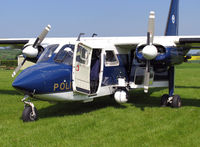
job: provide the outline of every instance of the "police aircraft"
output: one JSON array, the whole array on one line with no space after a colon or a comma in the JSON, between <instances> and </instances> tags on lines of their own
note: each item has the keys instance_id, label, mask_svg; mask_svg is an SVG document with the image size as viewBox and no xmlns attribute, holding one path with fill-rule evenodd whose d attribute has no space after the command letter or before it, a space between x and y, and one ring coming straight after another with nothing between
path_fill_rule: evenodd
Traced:
<instances>
[{"instance_id":1,"label":"police aircraft","mask_svg":"<svg viewBox=\"0 0 200 147\"><path fill-rule=\"evenodd\" d=\"M22 52L25 59L15 70L12 76L14 77L21 67L27 61L31 61L36 63L36 64L24 70L17 76L12 85L19 92L23 93L24 97L22 101L25 105L22 117L23 121L35 121L38 117L37 110L31 100L32 98L46 101L55 102L78 101L89 102L98 97L113 95L115 100L119 103L124 103L128 101L128 92L137 88L143 88L146 94L151 87L168 87L170 93L164 94L161 98L161 106L181 107L181 100L180 96L174 94L174 84L175 65L181 64L189 59L186 55L190 49L199 48L198 43L200 43L200 36L178 36L178 29L179 17L178 12L179 0L171 0L171 4L169 12L165 34L164 36L154 36L155 12L151 11L149 17L147 36L141 37L95 37L95 33L92 37L82 37L83 32L76 38L45 38L51 27L49 24L36 39L31 38L27 39L0 39L0 44L24 44Z\"/></svg>"}]
</instances>

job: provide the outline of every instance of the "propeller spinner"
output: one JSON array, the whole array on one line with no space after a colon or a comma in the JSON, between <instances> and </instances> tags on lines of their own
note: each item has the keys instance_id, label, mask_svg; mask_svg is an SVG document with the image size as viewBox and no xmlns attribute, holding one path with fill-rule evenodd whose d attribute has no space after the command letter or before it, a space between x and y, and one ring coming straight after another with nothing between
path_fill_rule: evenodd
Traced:
<instances>
[{"instance_id":1,"label":"propeller spinner","mask_svg":"<svg viewBox=\"0 0 200 147\"><path fill-rule=\"evenodd\" d=\"M22 53L25 58L22 63L17 66L14 71L12 75L13 78L18 72L25 62L26 62L28 56L28 58L33 58L37 57L37 56L39 52L38 47L42 42L48 33L50 31L51 27L50 25L47 25L43 31L41 33L36 39L33 45L32 46L28 46L23 49Z\"/></svg>"}]
</instances>

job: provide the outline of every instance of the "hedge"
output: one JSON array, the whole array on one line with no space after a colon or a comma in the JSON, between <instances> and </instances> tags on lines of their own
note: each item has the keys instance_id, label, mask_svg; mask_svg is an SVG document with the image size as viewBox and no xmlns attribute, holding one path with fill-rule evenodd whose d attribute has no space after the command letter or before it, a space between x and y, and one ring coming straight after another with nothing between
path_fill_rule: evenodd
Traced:
<instances>
[{"instance_id":1,"label":"hedge","mask_svg":"<svg viewBox=\"0 0 200 147\"><path fill-rule=\"evenodd\" d=\"M18 61L16 60L1 60L0 62L0 66L13 67L17 66L18 65Z\"/></svg>"}]
</instances>

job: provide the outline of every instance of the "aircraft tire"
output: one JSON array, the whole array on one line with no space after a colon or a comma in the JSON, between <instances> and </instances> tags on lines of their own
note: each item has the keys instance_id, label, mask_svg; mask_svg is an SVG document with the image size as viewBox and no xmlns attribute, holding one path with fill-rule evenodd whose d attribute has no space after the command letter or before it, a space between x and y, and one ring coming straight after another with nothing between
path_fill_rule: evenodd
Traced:
<instances>
[{"instance_id":1,"label":"aircraft tire","mask_svg":"<svg viewBox=\"0 0 200 147\"><path fill-rule=\"evenodd\" d=\"M172 108L180 108L182 104L181 101L181 99L179 95L175 95L173 96L172 105L171 103Z\"/></svg>"},{"instance_id":2,"label":"aircraft tire","mask_svg":"<svg viewBox=\"0 0 200 147\"><path fill-rule=\"evenodd\" d=\"M169 95L168 94L164 94L161 98L161 107L165 107L168 106L167 99L168 101Z\"/></svg>"},{"instance_id":3,"label":"aircraft tire","mask_svg":"<svg viewBox=\"0 0 200 147\"><path fill-rule=\"evenodd\" d=\"M32 108L30 106L26 106L24 109L22 116L23 123L24 122L34 121L38 119L38 115L37 110L34 106L34 108L36 115L37 116L32 116Z\"/></svg>"}]
</instances>

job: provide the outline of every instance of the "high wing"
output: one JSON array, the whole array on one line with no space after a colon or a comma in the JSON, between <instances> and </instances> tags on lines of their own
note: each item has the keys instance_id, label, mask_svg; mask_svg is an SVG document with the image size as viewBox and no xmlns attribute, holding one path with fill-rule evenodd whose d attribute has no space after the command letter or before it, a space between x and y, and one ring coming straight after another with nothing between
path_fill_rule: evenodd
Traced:
<instances>
[{"instance_id":1,"label":"high wing","mask_svg":"<svg viewBox=\"0 0 200 147\"><path fill-rule=\"evenodd\" d=\"M155 40L154 43L156 44L160 44L164 46L170 46L174 44L174 45L179 46L186 47L190 49L200 49L200 36L155 36ZM122 48L125 49L131 49L136 48L141 45L144 44L146 44L146 37L128 37L130 38L123 37L125 38L121 38L115 39L114 43L116 47Z\"/></svg>"},{"instance_id":2,"label":"high wing","mask_svg":"<svg viewBox=\"0 0 200 147\"><path fill-rule=\"evenodd\" d=\"M189 47L191 49L200 49L200 36L192 36L194 37L190 36L192 37L181 37L179 38L179 42L176 44L183 46Z\"/></svg>"},{"instance_id":3,"label":"high wing","mask_svg":"<svg viewBox=\"0 0 200 147\"><path fill-rule=\"evenodd\" d=\"M2 39L0 37L0 46L3 47L8 47L8 45L10 49L21 49L22 50L24 45L28 43L30 39L31 38L16 38L18 39L14 38Z\"/></svg>"},{"instance_id":4,"label":"high wing","mask_svg":"<svg viewBox=\"0 0 200 147\"><path fill-rule=\"evenodd\" d=\"M18 44L23 45L27 44L29 42L30 38L23 38L17 39L15 38L11 39L13 38L9 39L11 38L7 39L0 39L0 44L3 45L14 44L14 45Z\"/></svg>"}]
</instances>

